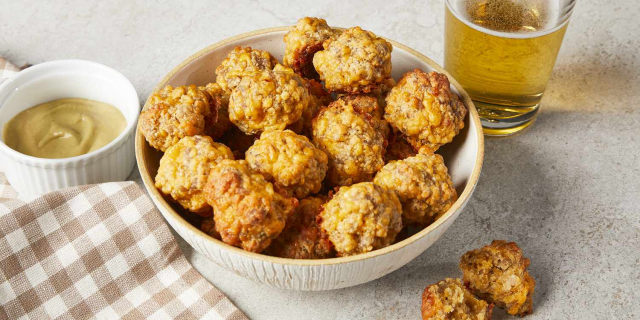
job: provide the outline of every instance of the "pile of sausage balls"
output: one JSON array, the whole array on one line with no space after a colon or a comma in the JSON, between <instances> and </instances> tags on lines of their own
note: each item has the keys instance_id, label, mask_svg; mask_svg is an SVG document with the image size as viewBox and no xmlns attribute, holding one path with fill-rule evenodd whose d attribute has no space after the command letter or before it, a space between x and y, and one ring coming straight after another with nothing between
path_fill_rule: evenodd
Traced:
<instances>
[{"instance_id":1,"label":"pile of sausage balls","mask_svg":"<svg viewBox=\"0 0 640 320\"><path fill-rule=\"evenodd\" d=\"M140 128L150 146L164 153L155 180L156 187L168 198L203 218L200 228L211 236L248 251L295 259L317 259L360 254L392 245L401 231L408 226L424 228L446 212L458 198L442 157L434 152L442 145L450 142L463 127L467 109L456 94L452 92L446 75L417 69L406 73L397 84L391 77L391 61L392 45L386 40L358 27L342 30L331 29L324 19L304 17L284 37L286 49L282 64L268 52L248 47L236 47L216 69L216 82L203 86L166 87L152 95L140 118Z\"/></svg>"}]
</instances>

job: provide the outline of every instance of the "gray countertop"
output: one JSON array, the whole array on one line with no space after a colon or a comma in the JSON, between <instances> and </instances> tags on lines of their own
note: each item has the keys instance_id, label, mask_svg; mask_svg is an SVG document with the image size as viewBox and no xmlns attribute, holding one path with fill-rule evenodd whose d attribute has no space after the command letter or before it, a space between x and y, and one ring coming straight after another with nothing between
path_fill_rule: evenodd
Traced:
<instances>
[{"instance_id":1,"label":"gray countertop","mask_svg":"<svg viewBox=\"0 0 640 320\"><path fill-rule=\"evenodd\" d=\"M425 286L446 277L459 276L458 261L463 252L499 238L516 241L532 261L530 271L537 282L532 319L631 319L640 317L640 109L640 9L634 1L611 1L579 0L536 122L530 130L511 138L486 140L485 163L479 184L465 211L439 241L408 265L381 279L356 287L327 292L299 292L278 290L254 283L216 266L179 239L188 258L203 275L230 297L239 308L255 319L419 319L420 294ZM324 17L335 26L360 26L410 46L439 62L443 60L444 5L442 0L424 1L297 1L287 4L246 1L197 1L191 4L166 1L161 4L139 1L22 1L0 0L0 55L18 64L70 58L93 60L118 69L131 80L144 101L158 81L178 63L201 48L230 36L255 29L293 24L304 15ZM495 319L508 319L503 312L496 312Z\"/></svg>"}]
</instances>

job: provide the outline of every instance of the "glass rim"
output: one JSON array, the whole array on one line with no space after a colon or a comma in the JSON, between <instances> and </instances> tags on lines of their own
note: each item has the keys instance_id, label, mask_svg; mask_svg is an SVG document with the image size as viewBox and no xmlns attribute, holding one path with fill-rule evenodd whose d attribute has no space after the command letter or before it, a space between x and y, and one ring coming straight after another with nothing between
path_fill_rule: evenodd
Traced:
<instances>
[{"instance_id":1,"label":"glass rim","mask_svg":"<svg viewBox=\"0 0 640 320\"><path fill-rule=\"evenodd\" d=\"M577 0L569 0L568 4L564 6L560 11L565 13L560 17L554 27L552 28L534 32L517 33L492 30L472 23L453 8L451 2L457 0L445 0L445 4L447 8L455 17L466 25L475 30L483 33L503 38L520 39L527 39L541 37L553 33L562 28L569 22L569 19L575 7Z\"/></svg>"}]
</instances>

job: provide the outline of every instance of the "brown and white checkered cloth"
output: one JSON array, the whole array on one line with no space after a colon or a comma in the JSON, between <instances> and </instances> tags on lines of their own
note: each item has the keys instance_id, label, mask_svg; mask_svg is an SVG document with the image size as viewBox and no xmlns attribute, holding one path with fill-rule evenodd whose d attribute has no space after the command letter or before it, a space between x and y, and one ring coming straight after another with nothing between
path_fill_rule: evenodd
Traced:
<instances>
[{"instance_id":1,"label":"brown and white checkered cloth","mask_svg":"<svg viewBox=\"0 0 640 320\"><path fill-rule=\"evenodd\" d=\"M238 310L225 295L212 286L186 260L164 221L147 196L135 182L108 183L70 188L50 193L28 202L19 199L16 191L10 187L3 173L0 174L0 319L32 318L37 319L73 318L78 319L92 318L103 319L125 318L132 319L150 318L155 319L246 319L245 315Z\"/></svg>"},{"instance_id":2,"label":"brown and white checkered cloth","mask_svg":"<svg viewBox=\"0 0 640 320\"><path fill-rule=\"evenodd\" d=\"M160 214L137 184L133 182L110 183L69 188L31 199L19 199L18 194L8 183L4 174L0 171L0 319L116 319L248 319L226 296L210 284L188 263ZM0 56L0 83L19 70Z\"/></svg>"},{"instance_id":3,"label":"brown and white checkered cloth","mask_svg":"<svg viewBox=\"0 0 640 320\"><path fill-rule=\"evenodd\" d=\"M19 69L2 57L0 57L0 83L7 79L18 72L20 70Z\"/></svg>"}]
</instances>

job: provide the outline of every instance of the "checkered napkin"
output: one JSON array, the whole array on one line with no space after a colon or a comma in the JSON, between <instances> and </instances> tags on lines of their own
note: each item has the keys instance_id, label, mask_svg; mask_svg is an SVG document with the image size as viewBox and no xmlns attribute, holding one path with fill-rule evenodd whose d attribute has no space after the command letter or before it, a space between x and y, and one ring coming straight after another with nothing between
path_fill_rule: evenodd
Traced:
<instances>
[{"instance_id":1,"label":"checkered napkin","mask_svg":"<svg viewBox=\"0 0 640 320\"><path fill-rule=\"evenodd\" d=\"M188 263L159 213L139 186L133 182L108 183L70 188L50 193L28 202L19 199L16 191L9 186L4 174L0 172L0 319L32 318L37 319L71 318L80 319L90 318L105 319L173 319L248 319L230 301L226 296L211 285Z\"/></svg>"},{"instance_id":2,"label":"checkered napkin","mask_svg":"<svg viewBox=\"0 0 640 320\"><path fill-rule=\"evenodd\" d=\"M0 83L7 79L11 76L15 74L19 71L19 69L5 59L1 57L0 58Z\"/></svg>"}]
</instances>

